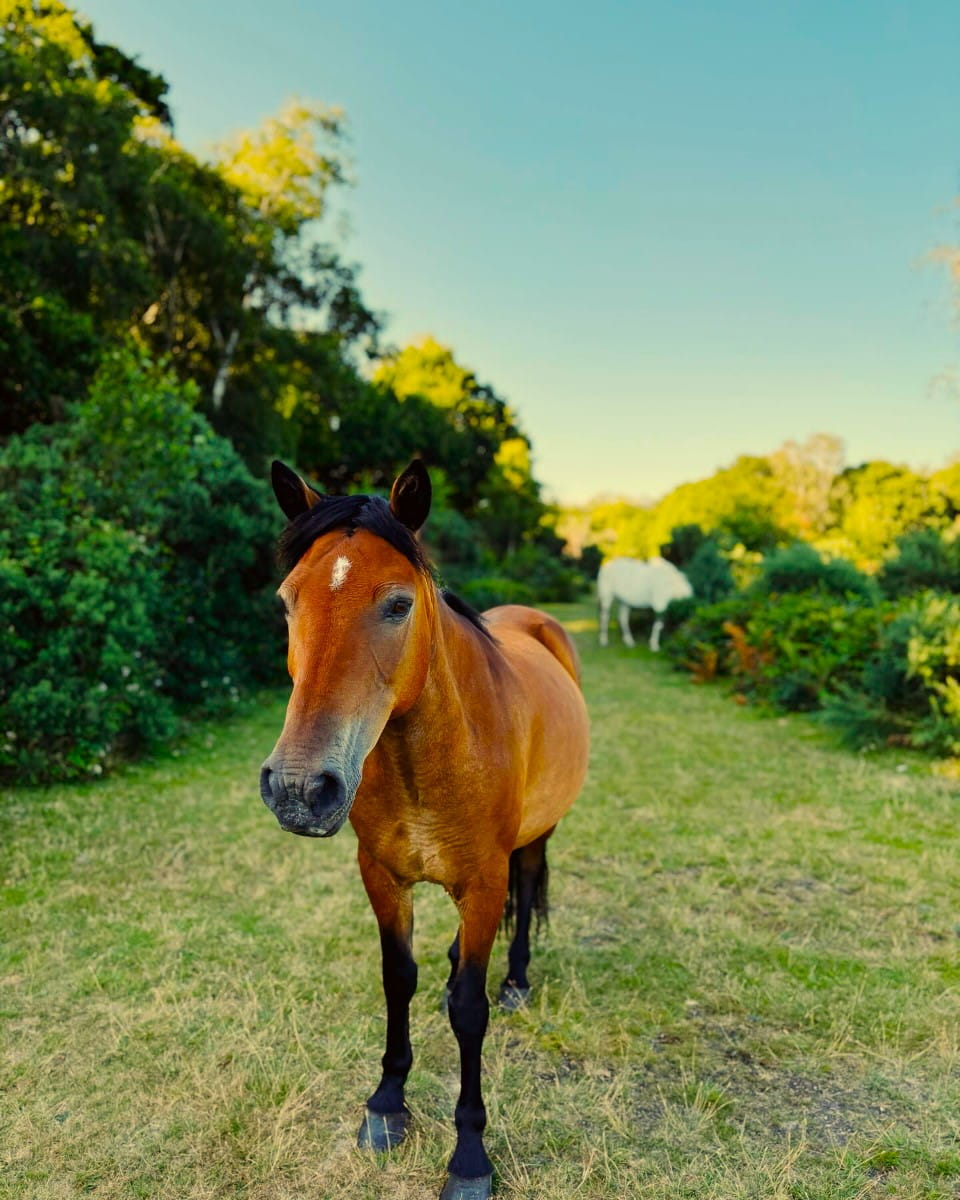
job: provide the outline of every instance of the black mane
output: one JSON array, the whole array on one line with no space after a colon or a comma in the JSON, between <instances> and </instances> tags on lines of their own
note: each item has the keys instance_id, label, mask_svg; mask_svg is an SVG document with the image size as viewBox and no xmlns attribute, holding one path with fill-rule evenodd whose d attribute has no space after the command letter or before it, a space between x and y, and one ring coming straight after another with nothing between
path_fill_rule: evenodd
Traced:
<instances>
[{"instance_id":1,"label":"black mane","mask_svg":"<svg viewBox=\"0 0 960 1200\"><path fill-rule=\"evenodd\" d=\"M433 579L433 571L420 543L413 533L394 517L386 500L380 496L358 495L329 495L320 497L315 504L290 522L279 538L277 552L278 563L285 574L290 572L317 539L332 531L341 529L349 536L361 528L383 539L406 558L424 576ZM448 607L466 619L490 640L494 640L480 614L458 596L444 589L441 595Z\"/></svg>"}]
</instances>

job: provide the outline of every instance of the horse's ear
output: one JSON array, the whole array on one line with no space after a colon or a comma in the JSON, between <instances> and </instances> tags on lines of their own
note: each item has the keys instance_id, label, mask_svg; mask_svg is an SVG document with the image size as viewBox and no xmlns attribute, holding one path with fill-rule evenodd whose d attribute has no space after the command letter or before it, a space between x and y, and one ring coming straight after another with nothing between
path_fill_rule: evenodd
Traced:
<instances>
[{"instance_id":1,"label":"horse's ear","mask_svg":"<svg viewBox=\"0 0 960 1200\"><path fill-rule=\"evenodd\" d=\"M417 532L426 520L430 509L432 494L432 489L428 473L421 460L415 459L395 480L391 490L390 507L393 514L400 522L413 532Z\"/></svg>"},{"instance_id":2,"label":"horse's ear","mask_svg":"<svg viewBox=\"0 0 960 1200\"><path fill-rule=\"evenodd\" d=\"M279 460L273 460L271 471L271 479L274 492L280 508L291 521L315 505L322 497L295 472Z\"/></svg>"}]
</instances>

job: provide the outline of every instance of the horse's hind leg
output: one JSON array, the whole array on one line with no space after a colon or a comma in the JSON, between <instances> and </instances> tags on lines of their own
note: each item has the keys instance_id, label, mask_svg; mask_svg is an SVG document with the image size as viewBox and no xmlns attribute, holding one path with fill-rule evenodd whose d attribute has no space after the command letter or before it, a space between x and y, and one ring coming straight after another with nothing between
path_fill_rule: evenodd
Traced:
<instances>
[{"instance_id":1,"label":"horse's hind leg","mask_svg":"<svg viewBox=\"0 0 960 1200\"><path fill-rule=\"evenodd\" d=\"M530 958L530 926L532 914L536 911L538 928L547 915L547 894L548 872L546 853L546 844L552 829L526 846L517 849L511 854L509 895L506 918L514 920L514 933L508 953L508 974L500 988L499 1005L509 1010L515 1010L525 1004L530 991L527 969Z\"/></svg>"},{"instance_id":2,"label":"horse's hind leg","mask_svg":"<svg viewBox=\"0 0 960 1200\"><path fill-rule=\"evenodd\" d=\"M601 647L605 647L608 643L608 631L611 601L607 596L598 596L598 614L599 636L599 643Z\"/></svg>"},{"instance_id":3,"label":"horse's hind leg","mask_svg":"<svg viewBox=\"0 0 960 1200\"><path fill-rule=\"evenodd\" d=\"M664 623L663 616L659 613L655 613L655 619L649 642L649 649L654 652L658 652L660 648L660 636Z\"/></svg>"},{"instance_id":4,"label":"horse's hind leg","mask_svg":"<svg viewBox=\"0 0 960 1200\"><path fill-rule=\"evenodd\" d=\"M388 1150L402 1141L406 1133L409 1116L404 1097L404 1087L412 1062L412 1053L409 1036L409 1003L416 989L417 969L412 953L413 913L411 889L403 887L384 869L366 856L361 848L358 855L362 878L379 925L382 957L382 976L387 1012L386 1048L382 1060L382 1073L379 1085L367 1102L365 1117L358 1134L358 1146L379 1151Z\"/></svg>"}]
</instances>

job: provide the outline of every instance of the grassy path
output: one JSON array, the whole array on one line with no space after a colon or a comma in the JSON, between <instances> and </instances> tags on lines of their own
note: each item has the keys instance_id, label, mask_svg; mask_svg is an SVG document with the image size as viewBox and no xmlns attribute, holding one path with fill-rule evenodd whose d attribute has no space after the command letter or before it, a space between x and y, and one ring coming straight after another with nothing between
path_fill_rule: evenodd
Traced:
<instances>
[{"instance_id":1,"label":"grassy path","mask_svg":"<svg viewBox=\"0 0 960 1200\"><path fill-rule=\"evenodd\" d=\"M804 719L756 720L716 691L698 689L641 650L595 650L587 610L570 606L556 611L580 631L595 745L587 790L552 842L552 928L535 953L531 1009L493 1017L486 1056L490 1148L503 1198L615 1197L826 1200L960 1195L960 907L958 903L958 788L890 757L870 762L830 747ZM99 785L0 794L0 1011L0 1198L98 1197L401 1200L435 1197L450 1149L457 1074L453 1037L437 1009L454 909L435 888L418 892L420 989L413 1006L415 1063L408 1089L416 1133L384 1168L352 1149L363 1100L376 1081L383 1026L375 929L356 870L351 831L323 844L282 835L257 798L257 770L280 726L284 698L272 696L227 725L201 727L179 754L136 766Z\"/></svg>"}]
</instances>

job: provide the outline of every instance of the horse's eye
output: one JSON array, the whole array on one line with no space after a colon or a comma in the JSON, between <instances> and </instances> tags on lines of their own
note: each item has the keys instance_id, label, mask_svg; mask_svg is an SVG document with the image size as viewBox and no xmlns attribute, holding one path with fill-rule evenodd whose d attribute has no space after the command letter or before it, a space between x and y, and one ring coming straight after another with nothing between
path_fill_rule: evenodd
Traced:
<instances>
[{"instance_id":1,"label":"horse's eye","mask_svg":"<svg viewBox=\"0 0 960 1200\"><path fill-rule=\"evenodd\" d=\"M398 596L391 599L385 607L384 614L387 619L395 621L400 621L408 615L413 605L413 601L411 597L403 596Z\"/></svg>"}]
</instances>

